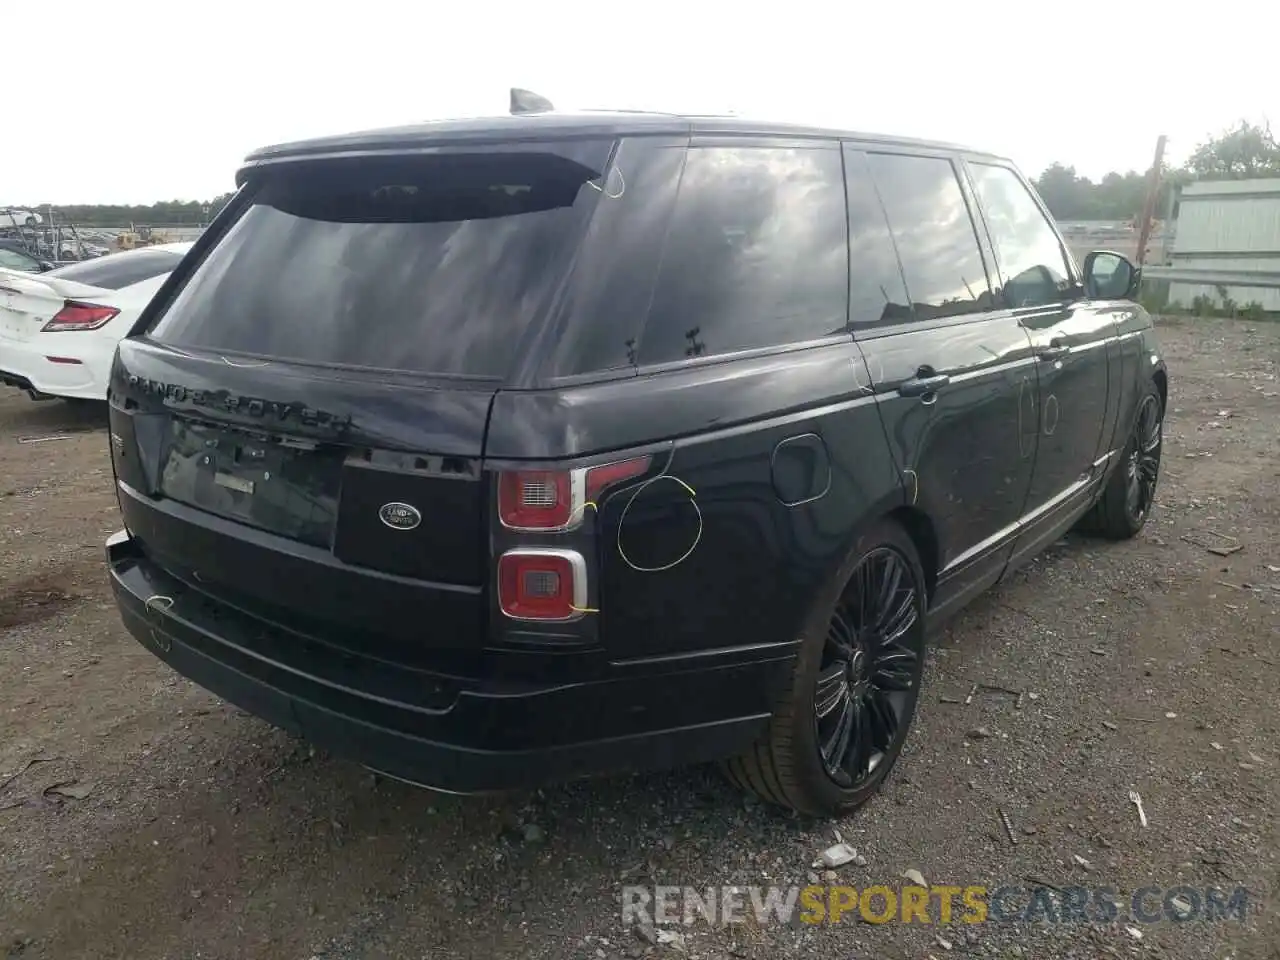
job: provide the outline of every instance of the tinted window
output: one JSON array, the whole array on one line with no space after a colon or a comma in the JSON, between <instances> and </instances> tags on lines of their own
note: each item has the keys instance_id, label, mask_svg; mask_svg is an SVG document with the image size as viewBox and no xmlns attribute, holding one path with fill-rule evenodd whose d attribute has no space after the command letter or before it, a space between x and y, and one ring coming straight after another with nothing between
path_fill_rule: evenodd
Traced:
<instances>
[{"instance_id":1,"label":"tinted window","mask_svg":"<svg viewBox=\"0 0 1280 960\"><path fill-rule=\"evenodd\" d=\"M72 264L50 271L48 275L106 289L115 290L172 272L182 258L181 254L172 251L152 250L142 250L109 255L103 257Z\"/></svg>"},{"instance_id":2,"label":"tinted window","mask_svg":"<svg viewBox=\"0 0 1280 960\"><path fill-rule=\"evenodd\" d=\"M1027 307L1061 302L1071 287L1066 263L1058 238L1025 185L1009 168L987 164L971 164L971 171L979 201L983 209L1004 282L1004 299L1009 307Z\"/></svg>"},{"instance_id":3,"label":"tinted window","mask_svg":"<svg viewBox=\"0 0 1280 960\"><path fill-rule=\"evenodd\" d=\"M498 378L508 374L532 325L541 318L561 282L601 190L595 181L603 170L613 144L595 141L557 144L541 143L520 153L508 150L307 166L264 183L247 210L205 260L152 331L157 339L186 346L308 362Z\"/></svg>"},{"instance_id":4,"label":"tinted window","mask_svg":"<svg viewBox=\"0 0 1280 960\"><path fill-rule=\"evenodd\" d=\"M21 252L0 246L0 268L8 269L26 272L38 272L40 268L39 262L33 258Z\"/></svg>"},{"instance_id":5,"label":"tinted window","mask_svg":"<svg viewBox=\"0 0 1280 960\"><path fill-rule=\"evenodd\" d=\"M840 151L818 148L697 147L689 150L640 350L641 363L654 363L811 340L846 331L848 269L845 202Z\"/></svg>"},{"instance_id":6,"label":"tinted window","mask_svg":"<svg viewBox=\"0 0 1280 960\"><path fill-rule=\"evenodd\" d=\"M921 319L950 316L989 309L993 306L973 223L954 169L949 159L885 154L868 154L868 160L886 211L916 316Z\"/></svg>"},{"instance_id":7,"label":"tinted window","mask_svg":"<svg viewBox=\"0 0 1280 960\"><path fill-rule=\"evenodd\" d=\"M587 233L574 262L572 277L563 299L558 324L547 339L550 375L573 375L629 367L637 363L636 344L648 311L687 145L687 138L672 141L648 137L627 139L620 144Z\"/></svg>"},{"instance_id":8,"label":"tinted window","mask_svg":"<svg viewBox=\"0 0 1280 960\"><path fill-rule=\"evenodd\" d=\"M850 324L858 328L906 322L912 319L911 307L903 281L890 230L868 169L865 155L857 151L845 151L845 170L847 188L850 260Z\"/></svg>"}]
</instances>

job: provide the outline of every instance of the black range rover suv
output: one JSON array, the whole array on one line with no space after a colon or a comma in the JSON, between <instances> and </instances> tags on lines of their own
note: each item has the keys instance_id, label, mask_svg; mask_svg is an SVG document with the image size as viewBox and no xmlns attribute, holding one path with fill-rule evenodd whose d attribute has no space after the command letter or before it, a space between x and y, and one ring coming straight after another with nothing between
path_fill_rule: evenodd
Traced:
<instances>
[{"instance_id":1,"label":"black range rover suv","mask_svg":"<svg viewBox=\"0 0 1280 960\"><path fill-rule=\"evenodd\" d=\"M733 779L769 801L820 816L854 808L876 789L898 756L919 696L927 628L1082 521L1109 539L1141 529L1155 493L1167 380L1148 314L1133 301L1139 272L1119 254L1094 253L1078 268L1041 202L1008 160L939 144L730 119L555 112L400 128L265 148L246 159L236 196L168 281L116 354L110 389L111 447L125 529L107 545L115 598L133 636L177 670L229 701L386 775L454 792L487 791L605 771L721 759Z\"/></svg>"}]
</instances>

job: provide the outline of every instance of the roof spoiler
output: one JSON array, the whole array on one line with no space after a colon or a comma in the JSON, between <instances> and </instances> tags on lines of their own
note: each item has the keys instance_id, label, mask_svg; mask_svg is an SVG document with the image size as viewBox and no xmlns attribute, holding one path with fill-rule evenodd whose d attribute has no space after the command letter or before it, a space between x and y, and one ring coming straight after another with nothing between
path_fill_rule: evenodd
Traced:
<instances>
[{"instance_id":1,"label":"roof spoiler","mask_svg":"<svg viewBox=\"0 0 1280 960\"><path fill-rule=\"evenodd\" d=\"M106 291L101 287L59 277L53 277L43 274L0 268L0 288L14 293L61 300L66 299L83 299L103 295Z\"/></svg>"},{"instance_id":2,"label":"roof spoiler","mask_svg":"<svg viewBox=\"0 0 1280 960\"><path fill-rule=\"evenodd\" d=\"M525 89L519 88L510 88L510 113L514 115L553 112L554 108L551 102L544 97Z\"/></svg>"}]
</instances>

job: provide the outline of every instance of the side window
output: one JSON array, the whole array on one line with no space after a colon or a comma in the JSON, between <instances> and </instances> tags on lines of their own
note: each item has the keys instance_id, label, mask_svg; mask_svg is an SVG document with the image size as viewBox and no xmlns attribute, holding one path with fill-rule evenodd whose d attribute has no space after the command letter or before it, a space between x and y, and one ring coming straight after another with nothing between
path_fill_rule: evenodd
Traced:
<instances>
[{"instance_id":1,"label":"side window","mask_svg":"<svg viewBox=\"0 0 1280 960\"><path fill-rule=\"evenodd\" d=\"M860 151L846 149L845 160L850 258L850 294L849 315L851 328L858 329L909 322L914 317L903 281L890 229L868 168L866 156Z\"/></svg>"},{"instance_id":2,"label":"side window","mask_svg":"<svg viewBox=\"0 0 1280 960\"><path fill-rule=\"evenodd\" d=\"M0 268L3 268L26 272L39 272L40 267L38 261L18 251L0 248Z\"/></svg>"},{"instance_id":3,"label":"side window","mask_svg":"<svg viewBox=\"0 0 1280 960\"><path fill-rule=\"evenodd\" d=\"M987 282L985 270L972 219L952 162L943 158L874 153L867 158L883 203L901 261L907 289L918 319L946 317L992 309L994 305Z\"/></svg>"},{"instance_id":4,"label":"side window","mask_svg":"<svg viewBox=\"0 0 1280 960\"><path fill-rule=\"evenodd\" d=\"M1009 307L1031 307L1062 302L1071 287L1066 261L1057 236L1027 188L1011 169L991 164L973 163L970 168L978 198L984 212L1004 281L1004 300Z\"/></svg>"},{"instance_id":5,"label":"side window","mask_svg":"<svg viewBox=\"0 0 1280 960\"><path fill-rule=\"evenodd\" d=\"M640 363L649 364L808 341L847 331L848 262L842 156L834 145L807 148L743 147L690 147L639 352Z\"/></svg>"}]
</instances>

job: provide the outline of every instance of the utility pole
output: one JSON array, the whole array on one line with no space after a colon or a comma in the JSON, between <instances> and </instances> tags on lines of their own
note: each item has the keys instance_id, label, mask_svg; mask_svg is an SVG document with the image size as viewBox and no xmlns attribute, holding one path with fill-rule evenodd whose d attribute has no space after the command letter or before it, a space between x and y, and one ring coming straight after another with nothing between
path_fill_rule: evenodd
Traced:
<instances>
[{"instance_id":1,"label":"utility pole","mask_svg":"<svg viewBox=\"0 0 1280 960\"><path fill-rule=\"evenodd\" d=\"M1144 263L1160 186L1163 160L1167 139L1166 135L1160 135L1157 141L1153 163L1149 173L1147 194L1144 204L1139 234L1137 256L1137 264L1140 268Z\"/></svg>"}]
</instances>

